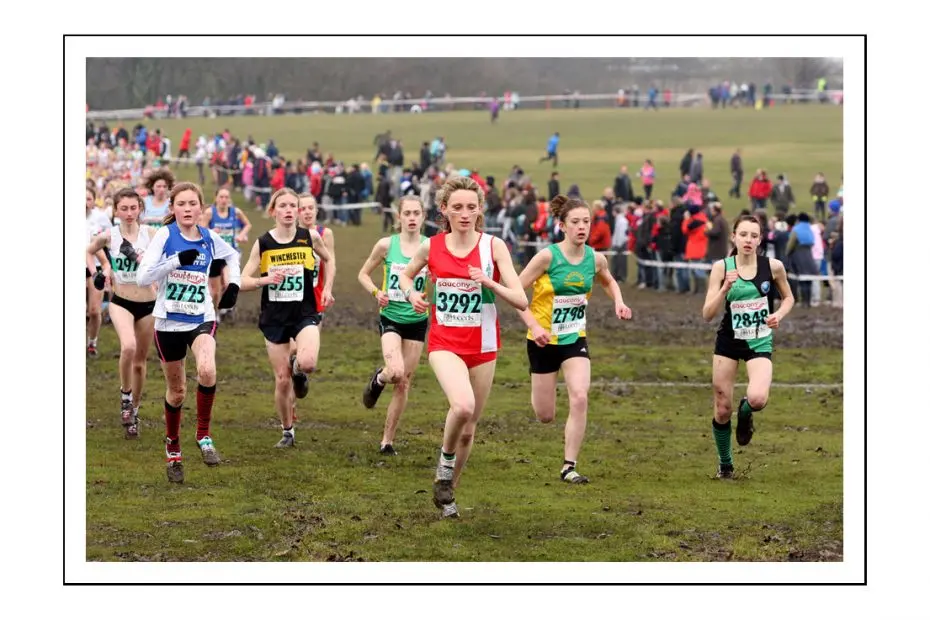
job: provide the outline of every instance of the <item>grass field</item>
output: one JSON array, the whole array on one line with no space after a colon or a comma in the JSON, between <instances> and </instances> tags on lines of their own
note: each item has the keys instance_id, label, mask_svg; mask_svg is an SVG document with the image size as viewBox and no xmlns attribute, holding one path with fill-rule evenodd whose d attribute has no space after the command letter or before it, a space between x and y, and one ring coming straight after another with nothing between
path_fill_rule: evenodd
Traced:
<instances>
[{"instance_id":1,"label":"grass field","mask_svg":"<svg viewBox=\"0 0 930 620\"><path fill-rule=\"evenodd\" d=\"M622 325L612 319L602 291L596 292L589 315L593 364L587 436L578 466L592 484L572 487L558 481L567 400L561 388L556 424L544 425L533 419L522 332L512 310L501 308L504 339L496 380L457 499L464 518L442 523L431 503L431 480L447 404L423 358L399 429L396 458L377 454L389 389L373 411L360 404L362 385L380 359L374 306L354 277L381 231L374 217L366 214L361 228L336 228L338 268L335 309L326 317L319 373L312 378L310 395L298 404L297 449L285 453L272 448L281 434L273 407L273 378L255 320L258 294L241 294L235 324L223 323L218 333L218 387L212 432L224 462L213 470L200 463L194 442L194 367L188 363L189 386L182 427L187 483L170 486L163 471L162 373L152 352L142 411L142 439L123 441L118 416L117 342L110 326L101 331L100 358L87 363L87 560L549 561L842 560L843 366L841 312L830 308L796 309L776 336L775 383L767 409L756 416L757 432L750 447L733 446L738 479L730 483L715 481L716 457L711 431L710 362L715 326L700 321L701 298L623 289L635 321ZM190 119L195 134L225 128L264 141L273 136L288 156L300 156L314 139L346 161L370 160L372 134L389 128L404 140L410 158L424 139L446 135L450 161L502 178L518 162L541 184L550 167L535 165L551 130L561 131L562 187L577 182L589 199L611 182L620 162L634 167L651 156L660 173L659 197L669 194L682 152L691 145L705 154L705 170L724 197L731 149L742 145L746 170L762 166L795 180L800 201L814 172L823 171L834 186L842 171L842 117L838 108L802 106L769 110L556 111L506 113L495 127L483 113L335 117L322 115L268 118ZM178 144L181 122L155 122ZM256 214L253 241L269 224ZM179 176L190 180L197 172L181 167ZM731 214L744 206L731 201L725 204Z\"/></svg>"}]
</instances>

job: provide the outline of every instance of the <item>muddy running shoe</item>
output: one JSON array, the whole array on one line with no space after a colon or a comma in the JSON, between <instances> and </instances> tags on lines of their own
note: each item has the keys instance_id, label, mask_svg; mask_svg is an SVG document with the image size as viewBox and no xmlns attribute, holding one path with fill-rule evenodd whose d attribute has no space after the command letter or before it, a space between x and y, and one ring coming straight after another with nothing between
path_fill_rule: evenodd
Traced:
<instances>
[{"instance_id":1,"label":"muddy running shoe","mask_svg":"<svg viewBox=\"0 0 930 620\"><path fill-rule=\"evenodd\" d=\"M453 503L447 504L442 506L442 513L441 518L459 518L459 512L454 501Z\"/></svg>"},{"instance_id":2,"label":"muddy running shoe","mask_svg":"<svg viewBox=\"0 0 930 620\"><path fill-rule=\"evenodd\" d=\"M434 498L433 496L434 505L444 511L446 506L455 503L453 484L454 468L445 466L439 464L436 471L436 475L433 486L434 490Z\"/></svg>"},{"instance_id":3,"label":"muddy running shoe","mask_svg":"<svg viewBox=\"0 0 930 620\"><path fill-rule=\"evenodd\" d=\"M294 447L295 443L294 435L288 432L284 432L281 438L275 447L278 448L287 448Z\"/></svg>"},{"instance_id":4,"label":"muddy running shoe","mask_svg":"<svg viewBox=\"0 0 930 620\"><path fill-rule=\"evenodd\" d=\"M366 408L370 409L374 407L384 388L383 385L378 384L377 379L378 376L382 370L382 368L377 368L366 385L363 394L363 403Z\"/></svg>"},{"instance_id":5,"label":"muddy running shoe","mask_svg":"<svg viewBox=\"0 0 930 620\"><path fill-rule=\"evenodd\" d=\"M379 448L379 453L383 455L390 456L396 456L397 453L391 444L386 444Z\"/></svg>"},{"instance_id":6,"label":"muddy running shoe","mask_svg":"<svg viewBox=\"0 0 930 620\"><path fill-rule=\"evenodd\" d=\"M121 399L121 422L123 427L127 428L134 423L134 411L131 400Z\"/></svg>"},{"instance_id":7,"label":"muddy running shoe","mask_svg":"<svg viewBox=\"0 0 930 620\"><path fill-rule=\"evenodd\" d=\"M166 456L167 464L166 469L169 482L184 483L184 475L181 451L178 444L170 444L166 443Z\"/></svg>"},{"instance_id":8,"label":"muddy running shoe","mask_svg":"<svg viewBox=\"0 0 930 620\"><path fill-rule=\"evenodd\" d=\"M738 420L735 434L738 445L743 446L750 444L754 430L752 411L748 416L743 417L738 414ZM737 412L742 408L744 402L748 402L748 398L744 396L741 400Z\"/></svg>"},{"instance_id":9,"label":"muddy running shoe","mask_svg":"<svg viewBox=\"0 0 930 620\"><path fill-rule=\"evenodd\" d=\"M98 358L98 353L96 345L91 343L87 345L87 356L91 358Z\"/></svg>"},{"instance_id":10,"label":"muddy running shoe","mask_svg":"<svg viewBox=\"0 0 930 620\"><path fill-rule=\"evenodd\" d=\"M588 478L578 473L574 467L570 467L563 471L562 471L560 475L563 482L575 484L585 484L589 482Z\"/></svg>"},{"instance_id":11,"label":"muddy running shoe","mask_svg":"<svg viewBox=\"0 0 930 620\"><path fill-rule=\"evenodd\" d=\"M309 389L309 380L307 374L298 370L296 364L296 355L291 355L290 360L292 371L292 381L296 398L301 399L305 398L307 396Z\"/></svg>"},{"instance_id":12,"label":"muddy running shoe","mask_svg":"<svg viewBox=\"0 0 930 620\"><path fill-rule=\"evenodd\" d=\"M734 479L734 466L731 464L719 464L718 469L716 476L717 479Z\"/></svg>"},{"instance_id":13,"label":"muddy running shoe","mask_svg":"<svg viewBox=\"0 0 930 620\"><path fill-rule=\"evenodd\" d=\"M220 462L220 456L214 447L212 439L208 436L205 437L197 441L197 442L202 454L203 462L210 467L217 466Z\"/></svg>"}]
</instances>

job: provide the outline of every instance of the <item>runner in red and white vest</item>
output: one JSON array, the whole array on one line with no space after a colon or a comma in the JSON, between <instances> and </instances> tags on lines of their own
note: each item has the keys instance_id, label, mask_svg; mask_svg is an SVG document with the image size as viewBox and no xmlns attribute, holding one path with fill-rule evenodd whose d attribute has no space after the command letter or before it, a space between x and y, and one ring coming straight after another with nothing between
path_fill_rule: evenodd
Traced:
<instances>
[{"instance_id":1,"label":"runner in red and white vest","mask_svg":"<svg viewBox=\"0 0 930 620\"><path fill-rule=\"evenodd\" d=\"M470 453L477 423L488 397L493 380L500 337L495 300L498 296L518 310L527 309L528 300L513 266L510 253L502 239L482 233L485 197L480 187L472 178L456 177L444 184L437 197L445 231L425 241L398 280L405 299L420 313L430 312L428 347L429 362L450 404L446 419L442 446L434 483L434 503L442 512L442 517L458 517L454 491ZM429 304L422 293L414 288L413 278L425 267L429 270L433 302Z\"/></svg>"}]
</instances>

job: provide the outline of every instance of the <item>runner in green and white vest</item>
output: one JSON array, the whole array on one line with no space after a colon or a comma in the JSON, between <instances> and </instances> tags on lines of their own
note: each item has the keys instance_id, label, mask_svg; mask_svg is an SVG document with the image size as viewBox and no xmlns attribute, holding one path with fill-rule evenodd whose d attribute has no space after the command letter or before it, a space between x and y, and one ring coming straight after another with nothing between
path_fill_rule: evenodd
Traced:
<instances>
[{"instance_id":1,"label":"runner in green and white vest","mask_svg":"<svg viewBox=\"0 0 930 620\"><path fill-rule=\"evenodd\" d=\"M380 311L379 330L384 361L382 366L376 369L366 384L363 394L363 403L368 408L373 408L387 383L395 384L393 394L388 410L379 450L381 454L396 455L393 443L400 417L406 406L410 380L420 360L429 322L429 315L416 312L410 302L406 300L399 284L399 277L426 238L421 232L426 212L417 196L404 196L398 204L397 234L379 240L358 274L358 281L377 302ZM414 279L414 289L421 293L425 291L428 273L425 267ZM371 274L380 266L383 274L380 288L372 281Z\"/></svg>"},{"instance_id":2,"label":"runner in green and white vest","mask_svg":"<svg viewBox=\"0 0 930 620\"><path fill-rule=\"evenodd\" d=\"M762 410L767 404L772 378L773 330L777 329L795 304L782 261L758 255L757 250L762 238L761 225L752 215L744 215L735 222L732 239L734 248L730 256L713 264L702 314L705 321L710 322L723 309L724 315L717 333L713 362L713 382L715 398L715 413L713 421L713 433L719 459L717 478L733 479L734 473L731 451L731 423L733 390L739 361L743 360L746 364L749 381L746 393L741 399L738 408L737 441L740 446L749 445L754 432L753 413ZM776 293L782 300L777 312L774 308Z\"/></svg>"}]
</instances>

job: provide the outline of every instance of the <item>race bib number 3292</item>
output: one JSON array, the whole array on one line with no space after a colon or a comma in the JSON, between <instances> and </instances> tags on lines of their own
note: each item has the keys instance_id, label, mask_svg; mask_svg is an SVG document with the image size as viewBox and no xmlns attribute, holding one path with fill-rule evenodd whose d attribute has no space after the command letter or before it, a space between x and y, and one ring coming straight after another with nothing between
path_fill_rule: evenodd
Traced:
<instances>
[{"instance_id":1,"label":"race bib number 3292","mask_svg":"<svg viewBox=\"0 0 930 620\"><path fill-rule=\"evenodd\" d=\"M472 280L455 278L442 278L436 280L435 291L436 295L435 310L437 322L441 325L449 327L480 327L481 323L482 295L482 286Z\"/></svg>"},{"instance_id":2,"label":"race bib number 3292","mask_svg":"<svg viewBox=\"0 0 930 620\"><path fill-rule=\"evenodd\" d=\"M768 302L766 298L759 298L751 300L731 301L730 306L734 339L745 340L763 338L770 335L772 330L766 323L768 315Z\"/></svg>"}]
</instances>

